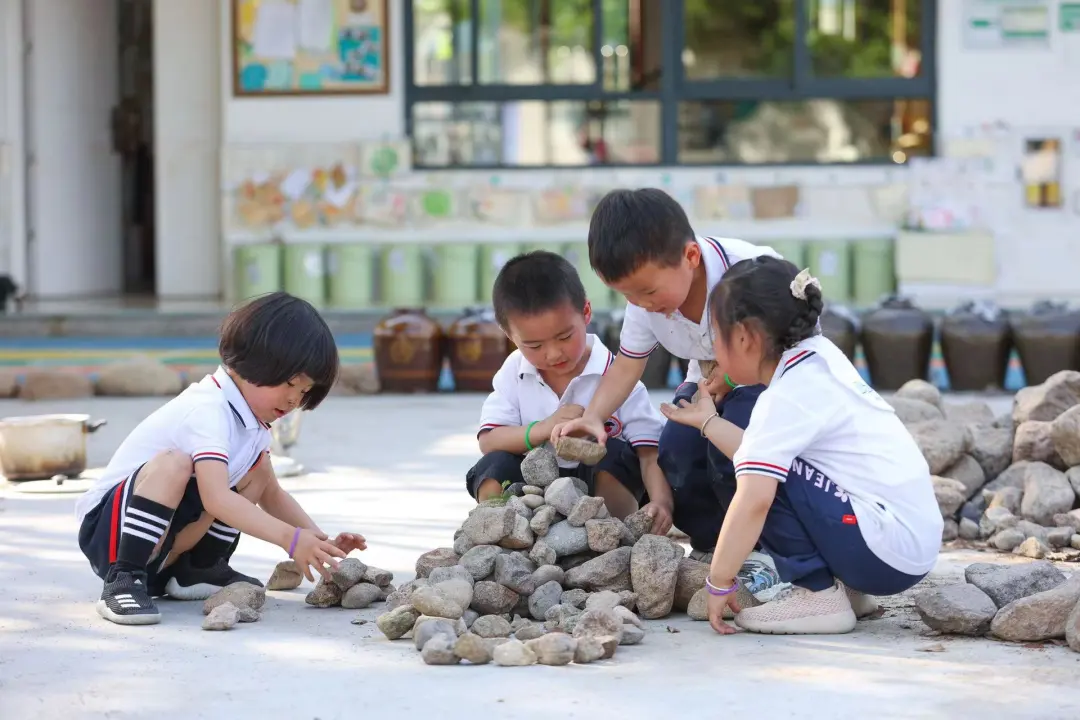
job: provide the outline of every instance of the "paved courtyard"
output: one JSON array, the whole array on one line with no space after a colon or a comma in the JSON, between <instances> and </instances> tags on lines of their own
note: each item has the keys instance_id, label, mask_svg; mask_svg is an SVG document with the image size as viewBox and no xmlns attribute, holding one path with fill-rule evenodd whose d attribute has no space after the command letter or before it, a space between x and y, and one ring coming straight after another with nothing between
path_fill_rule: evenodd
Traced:
<instances>
[{"instance_id":1,"label":"paved courtyard","mask_svg":"<svg viewBox=\"0 0 1080 720\"><path fill-rule=\"evenodd\" d=\"M991 641L930 637L904 597L891 599L885 617L860 623L854 634L832 637L716 636L707 625L679 617L651 622L643 645L620 648L613 660L581 667L426 667L409 641L387 642L372 623L352 625L358 611L310 608L303 601L309 583L294 591L269 594L262 621L222 633L202 632L200 603L162 602L163 623L143 628L121 628L98 618L93 607L101 587L78 550L73 509L77 482L65 492L37 493L38 487L0 486L0 718L7 720L102 718L279 718L438 717L455 718L748 718L1080 718L1080 655L1058 646L1019 646ZM448 544L471 504L461 478L477 454L473 433L481 396L417 396L333 399L304 418L300 441L292 453L310 472L282 482L329 533L352 529L368 537L364 561L394 571L396 583L409 579L418 554ZM109 424L89 439L90 467L101 467L129 429L162 400L96 398L59 403L0 402L0 416L52 412L87 412ZM245 536L233 563L238 569L265 578L284 552ZM966 564L988 556L950 552L927 582L955 580ZM373 621L379 606L358 614Z\"/></svg>"}]
</instances>

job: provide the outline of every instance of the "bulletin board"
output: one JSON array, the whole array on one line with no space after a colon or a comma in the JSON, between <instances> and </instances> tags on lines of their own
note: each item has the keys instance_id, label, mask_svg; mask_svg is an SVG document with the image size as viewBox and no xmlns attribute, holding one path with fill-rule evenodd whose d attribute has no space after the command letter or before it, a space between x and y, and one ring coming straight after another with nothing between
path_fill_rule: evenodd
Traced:
<instances>
[{"instance_id":1,"label":"bulletin board","mask_svg":"<svg viewBox=\"0 0 1080 720\"><path fill-rule=\"evenodd\" d=\"M389 88L389 21L387 0L232 0L233 91L235 96L261 97L276 96L362 94L386 94Z\"/></svg>"}]
</instances>

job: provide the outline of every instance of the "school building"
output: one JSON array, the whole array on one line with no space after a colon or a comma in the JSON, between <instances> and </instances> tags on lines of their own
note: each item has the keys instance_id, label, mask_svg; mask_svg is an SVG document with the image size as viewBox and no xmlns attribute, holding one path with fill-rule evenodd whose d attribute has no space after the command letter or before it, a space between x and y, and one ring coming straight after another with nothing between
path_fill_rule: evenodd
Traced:
<instances>
[{"instance_id":1,"label":"school building","mask_svg":"<svg viewBox=\"0 0 1080 720\"><path fill-rule=\"evenodd\" d=\"M659 186L680 198L699 232L771 244L814 268L836 299L865 305L898 284L922 304L946 307L965 297L986 297L1007 305L1080 298L1080 72L1080 3L1057 0L256 0L0 0L0 275L9 274L36 302L118 303L140 299L222 302L280 285L342 309L417 303L450 306L482 301L500 259L523 247L557 247L580 263L592 202L613 186Z\"/></svg>"}]
</instances>

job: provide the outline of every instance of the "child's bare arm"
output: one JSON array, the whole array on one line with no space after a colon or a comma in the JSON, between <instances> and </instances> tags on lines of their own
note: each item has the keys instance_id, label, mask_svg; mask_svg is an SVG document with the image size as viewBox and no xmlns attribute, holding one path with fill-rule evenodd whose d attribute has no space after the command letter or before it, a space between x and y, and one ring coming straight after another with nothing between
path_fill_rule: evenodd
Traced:
<instances>
[{"instance_id":1,"label":"child's bare arm","mask_svg":"<svg viewBox=\"0 0 1080 720\"><path fill-rule=\"evenodd\" d=\"M586 434L596 438L601 444L606 442L606 433L604 423L627 399L640 379L647 363L647 357L638 359L619 354L601 380L593 397L581 418L556 425L551 434L552 442L565 435Z\"/></svg>"},{"instance_id":2,"label":"child's bare arm","mask_svg":"<svg viewBox=\"0 0 1080 720\"><path fill-rule=\"evenodd\" d=\"M259 505L272 516L292 526L305 528L321 534L321 530L291 494L284 490L280 485L268 457L260 465L258 470L267 474L266 485L260 500Z\"/></svg>"},{"instance_id":3,"label":"child's bare arm","mask_svg":"<svg viewBox=\"0 0 1080 720\"><path fill-rule=\"evenodd\" d=\"M518 455L525 454L531 447L535 448L547 442L551 437L552 431L557 424L582 417L584 410L580 405L570 404L560 407L550 417L531 425L495 427L482 433L479 437L480 452L486 455L495 451L504 451ZM528 444L525 440L528 433Z\"/></svg>"}]
</instances>

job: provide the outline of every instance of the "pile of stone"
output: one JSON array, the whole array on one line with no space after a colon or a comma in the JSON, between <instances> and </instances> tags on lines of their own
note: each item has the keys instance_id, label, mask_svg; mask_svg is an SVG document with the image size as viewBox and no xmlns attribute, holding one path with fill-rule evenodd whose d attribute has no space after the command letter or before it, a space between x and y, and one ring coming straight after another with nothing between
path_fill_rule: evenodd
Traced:
<instances>
[{"instance_id":1,"label":"pile of stone","mask_svg":"<svg viewBox=\"0 0 1080 720\"><path fill-rule=\"evenodd\" d=\"M416 579L401 586L387 598L387 612L376 620L378 627L391 641L410 635L428 664L485 663L508 665L583 663L611 657L618 645L634 645L644 640L644 619L660 618L694 604L699 619L705 619L704 581L709 566L686 559L683 547L667 537L648 534L652 519L641 510L623 521L611 517L601 498L588 496L584 483L575 478L561 477L554 451L546 445L529 452L522 464L525 484L474 508L455 536L453 546L424 553L416 562Z\"/></svg>"},{"instance_id":2,"label":"pile of stone","mask_svg":"<svg viewBox=\"0 0 1080 720\"><path fill-rule=\"evenodd\" d=\"M996 419L986 403L943 403L938 389L923 381L910 381L890 401L919 445L929 465L940 510L945 520L943 542L956 540L1037 559L1080 561L1080 510L1076 510L1080 493L1080 371L1061 371L1039 385L1023 388L1015 397L1012 412Z\"/></svg>"},{"instance_id":3,"label":"pile of stone","mask_svg":"<svg viewBox=\"0 0 1080 720\"><path fill-rule=\"evenodd\" d=\"M347 609L364 609L376 603L385 601L396 589L392 584L393 572L366 565L357 558L349 557L340 562L337 569L332 572L330 581L320 578L314 589L309 592L305 599L307 604L320 608L341 607ZM300 585L302 576L293 561L286 561L278 565L268 584L268 588L274 590L292 589Z\"/></svg>"},{"instance_id":4,"label":"pile of stone","mask_svg":"<svg viewBox=\"0 0 1080 720\"><path fill-rule=\"evenodd\" d=\"M244 582L239 582L228 585L206 599L203 606L204 621L202 626L204 630L217 631L229 630L239 623L257 622L261 618L261 609L265 602L267 592L264 588Z\"/></svg>"},{"instance_id":5,"label":"pile of stone","mask_svg":"<svg viewBox=\"0 0 1080 720\"><path fill-rule=\"evenodd\" d=\"M1037 561L1020 565L999 565L978 562L965 569L966 583L923 590L915 595L915 606L922 620L932 629L947 634L981 636L988 633L1003 640L1017 642L1036 642L1065 639L1071 649L1080 652L1080 573L1067 578L1063 572L1047 561Z\"/></svg>"}]
</instances>

